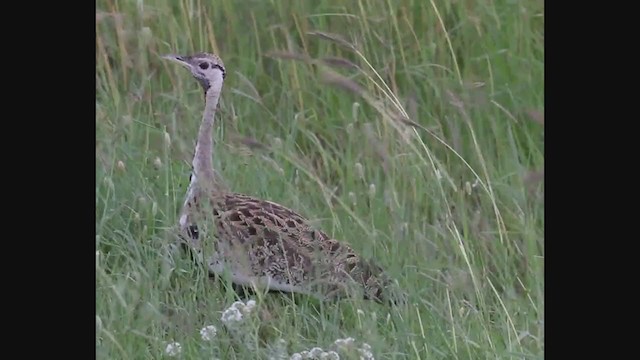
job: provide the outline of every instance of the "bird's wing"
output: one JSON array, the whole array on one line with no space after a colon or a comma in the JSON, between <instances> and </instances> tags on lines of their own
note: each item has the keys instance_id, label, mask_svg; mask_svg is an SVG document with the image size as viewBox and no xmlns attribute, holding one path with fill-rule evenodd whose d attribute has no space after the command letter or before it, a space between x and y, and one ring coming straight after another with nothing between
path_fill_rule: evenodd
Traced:
<instances>
[{"instance_id":1,"label":"bird's wing","mask_svg":"<svg viewBox=\"0 0 640 360\"><path fill-rule=\"evenodd\" d=\"M306 256L313 257L313 254L319 252L324 257L329 258L355 256L353 249L331 238L327 234L311 225L308 219L296 212L282 205L246 195L232 193L225 196L224 201L219 207L222 212L219 216L224 219L229 226L242 233L247 241L253 242L276 241L280 244L280 240L287 247Z\"/></svg>"}]
</instances>

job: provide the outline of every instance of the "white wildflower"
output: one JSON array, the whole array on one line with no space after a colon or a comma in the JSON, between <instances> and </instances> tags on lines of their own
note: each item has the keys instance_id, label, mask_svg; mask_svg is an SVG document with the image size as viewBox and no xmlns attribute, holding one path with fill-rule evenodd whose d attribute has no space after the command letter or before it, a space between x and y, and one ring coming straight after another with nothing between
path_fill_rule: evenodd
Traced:
<instances>
[{"instance_id":1,"label":"white wildflower","mask_svg":"<svg viewBox=\"0 0 640 360\"><path fill-rule=\"evenodd\" d=\"M182 347L180 343L176 342L171 342L173 343L170 343L166 346L165 353L169 356L173 357L178 355L182 352Z\"/></svg>"},{"instance_id":2,"label":"white wildflower","mask_svg":"<svg viewBox=\"0 0 640 360\"><path fill-rule=\"evenodd\" d=\"M340 360L340 358L337 352L333 351L329 351L321 354L319 358L323 360Z\"/></svg>"},{"instance_id":3,"label":"white wildflower","mask_svg":"<svg viewBox=\"0 0 640 360\"><path fill-rule=\"evenodd\" d=\"M239 311L236 307L232 306L224 311L221 318L221 321L226 324L230 324L232 323L241 321L243 317L243 315L240 310Z\"/></svg>"},{"instance_id":4,"label":"white wildflower","mask_svg":"<svg viewBox=\"0 0 640 360\"><path fill-rule=\"evenodd\" d=\"M217 328L212 325L208 325L210 326L203 327L200 331L201 338L205 341L210 341L216 336L217 332Z\"/></svg>"},{"instance_id":5,"label":"white wildflower","mask_svg":"<svg viewBox=\"0 0 640 360\"><path fill-rule=\"evenodd\" d=\"M326 352L321 347L315 347L308 351L303 351L299 353L293 353L289 360L300 360L304 359L323 360L340 360L338 353L334 351L330 351Z\"/></svg>"},{"instance_id":6,"label":"white wildflower","mask_svg":"<svg viewBox=\"0 0 640 360\"><path fill-rule=\"evenodd\" d=\"M256 305L256 300L249 300L246 304L241 301L237 301L233 303L230 307L223 312L221 320L228 325L231 323L243 321L244 316L249 314L253 309Z\"/></svg>"},{"instance_id":7,"label":"white wildflower","mask_svg":"<svg viewBox=\"0 0 640 360\"><path fill-rule=\"evenodd\" d=\"M254 308L256 304L255 300L249 300L246 304L245 306L248 310L249 311Z\"/></svg>"},{"instance_id":8,"label":"white wildflower","mask_svg":"<svg viewBox=\"0 0 640 360\"><path fill-rule=\"evenodd\" d=\"M335 345L340 348L344 348L352 346L355 340L354 338L350 337L343 339L338 339L335 341Z\"/></svg>"},{"instance_id":9,"label":"white wildflower","mask_svg":"<svg viewBox=\"0 0 640 360\"><path fill-rule=\"evenodd\" d=\"M246 305L241 301L235 301L231 306L232 308L236 308L236 309L240 310Z\"/></svg>"},{"instance_id":10,"label":"white wildflower","mask_svg":"<svg viewBox=\"0 0 640 360\"><path fill-rule=\"evenodd\" d=\"M356 311L358 315L363 316L365 315L364 311L360 309L356 309L358 310Z\"/></svg>"},{"instance_id":11,"label":"white wildflower","mask_svg":"<svg viewBox=\"0 0 640 360\"><path fill-rule=\"evenodd\" d=\"M325 352L320 348L318 347L313 347L309 352L310 357L315 358L320 357L321 354Z\"/></svg>"},{"instance_id":12,"label":"white wildflower","mask_svg":"<svg viewBox=\"0 0 640 360\"><path fill-rule=\"evenodd\" d=\"M375 359L371 351L371 347L368 343L363 343L361 348L357 350L360 354L360 359L363 360L375 360Z\"/></svg>"}]
</instances>

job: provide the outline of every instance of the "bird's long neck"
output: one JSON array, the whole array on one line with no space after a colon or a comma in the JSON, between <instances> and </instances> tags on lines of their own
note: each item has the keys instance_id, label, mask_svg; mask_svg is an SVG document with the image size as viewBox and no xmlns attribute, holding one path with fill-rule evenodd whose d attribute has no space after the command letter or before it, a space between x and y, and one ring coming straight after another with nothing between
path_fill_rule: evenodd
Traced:
<instances>
[{"instance_id":1,"label":"bird's long neck","mask_svg":"<svg viewBox=\"0 0 640 360\"><path fill-rule=\"evenodd\" d=\"M205 108L201 124L199 130L195 152L193 162L192 162L194 174L198 179L199 182L213 183L217 183L216 173L213 167L212 159L213 149L213 142L212 135L215 119L215 114L219 100L222 86L221 81L209 87L205 94Z\"/></svg>"}]
</instances>

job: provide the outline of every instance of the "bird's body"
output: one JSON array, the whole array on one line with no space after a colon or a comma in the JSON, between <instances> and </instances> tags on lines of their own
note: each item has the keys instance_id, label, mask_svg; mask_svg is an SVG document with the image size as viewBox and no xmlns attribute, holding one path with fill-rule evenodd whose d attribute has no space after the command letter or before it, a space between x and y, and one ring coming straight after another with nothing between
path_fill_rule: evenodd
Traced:
<instances>
[{"instance_id":1,"label":"bird's body","mask_svg":"<svg viewBox=\"0 0 640 360\"><path fill-rule=\"evenodd\" d=\"M221 60L215 55L202 53L191 56L166 56L190 69L205 91L205 110L194 157L192 177L179 220L181 236L208 266L210 274L229 274L233 284L267 290L274 290L307 294L324 299L341 297L359 291L364 298L382 301L404 302L404 293L390 290L393 282L380 267L359 257L349 246L334 239L312 226L306 218L291 209L273 202L229 191L223 184L211 164L212 147L211 140L213 120L225 73Z\"/></svg>"},{"instance_id":2,"label":"bird's body","mask_svg":"<svg viewBox=\"0 0 640 360\"><path fill-rule=\"evenodd\" d=\"M299 214L279 204L238 193L222 193L205 197L196 196L188 199L180 220L183 233L187 235L203 261L207 262L210 272L222 275L226 270L235 284L253 286L263 289L302 293L328 299L343 296L354 288L348 285L360 284L365 298L381 300L384 296L382 279L383 273L379 267L362 261L349 246L341 243L310 225L308 220ZM208 205L199 202L204 198L210 199ZM198 224L213 224L208 229Z\"/></svg>"}]
</instances>

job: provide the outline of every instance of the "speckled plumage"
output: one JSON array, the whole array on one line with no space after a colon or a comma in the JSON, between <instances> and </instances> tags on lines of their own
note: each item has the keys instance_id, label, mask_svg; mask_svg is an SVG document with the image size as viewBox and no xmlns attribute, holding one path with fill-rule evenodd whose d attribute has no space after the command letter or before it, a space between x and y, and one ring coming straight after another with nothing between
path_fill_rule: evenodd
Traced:
<instances>
[{"instance_id":1,"label":"speckled plumage","mask_svg":"<svg viewBox=\"0 0 640 360\"><path fill-rule=\"evenodd\" d=\"M227 270L235 284L255 286L259 288L303 293L323 298L333 298L342 297L359 288L365 298L379 301L390 300L389 290L393 294L393 283L379 266L362 259L347 245L331 238L323 232L311 226L305 217L281 205L238 193L223 193L211 197L210 207L206 210L201 206L198 195L187 202L187 234L193 247L197 249L203 261L207 262L212 273L220 274ZM206 230L197 225L213 221L214 227ZM205 222L207 216L210 220Z\"/></svg>"},{"instance_id":2,"label":"speckled plumage","mask_svg":"<svg viewBox=\"0 0 640 360\"><path fill-rule=\"evenodd\" d=\"M205 90L205 100L212 102L205 112L201 128L194 158L194 172L180 217L181 236L208 266L211 273L218 274L229 273L234 284L265 289L308 294L323 299L338 298L359 293L367 299L404 303L405 296L379 266L358 256L351 247L332 238L320 230L313 227L306 218L294 211L276 203L246 195L231 192L223 186L209 159L212 152L207 139L213 122L213 112L217 103L224 76L224 67L217 56L202 53L192 56L169 56L189 68ZM203 67L202 61L213 63L222 71L222 77L212 71L199 72L198 67L208 69L215 65ZM206 96L210 88L217 92L213 97Z\"/></svg>"}]
</instances>

